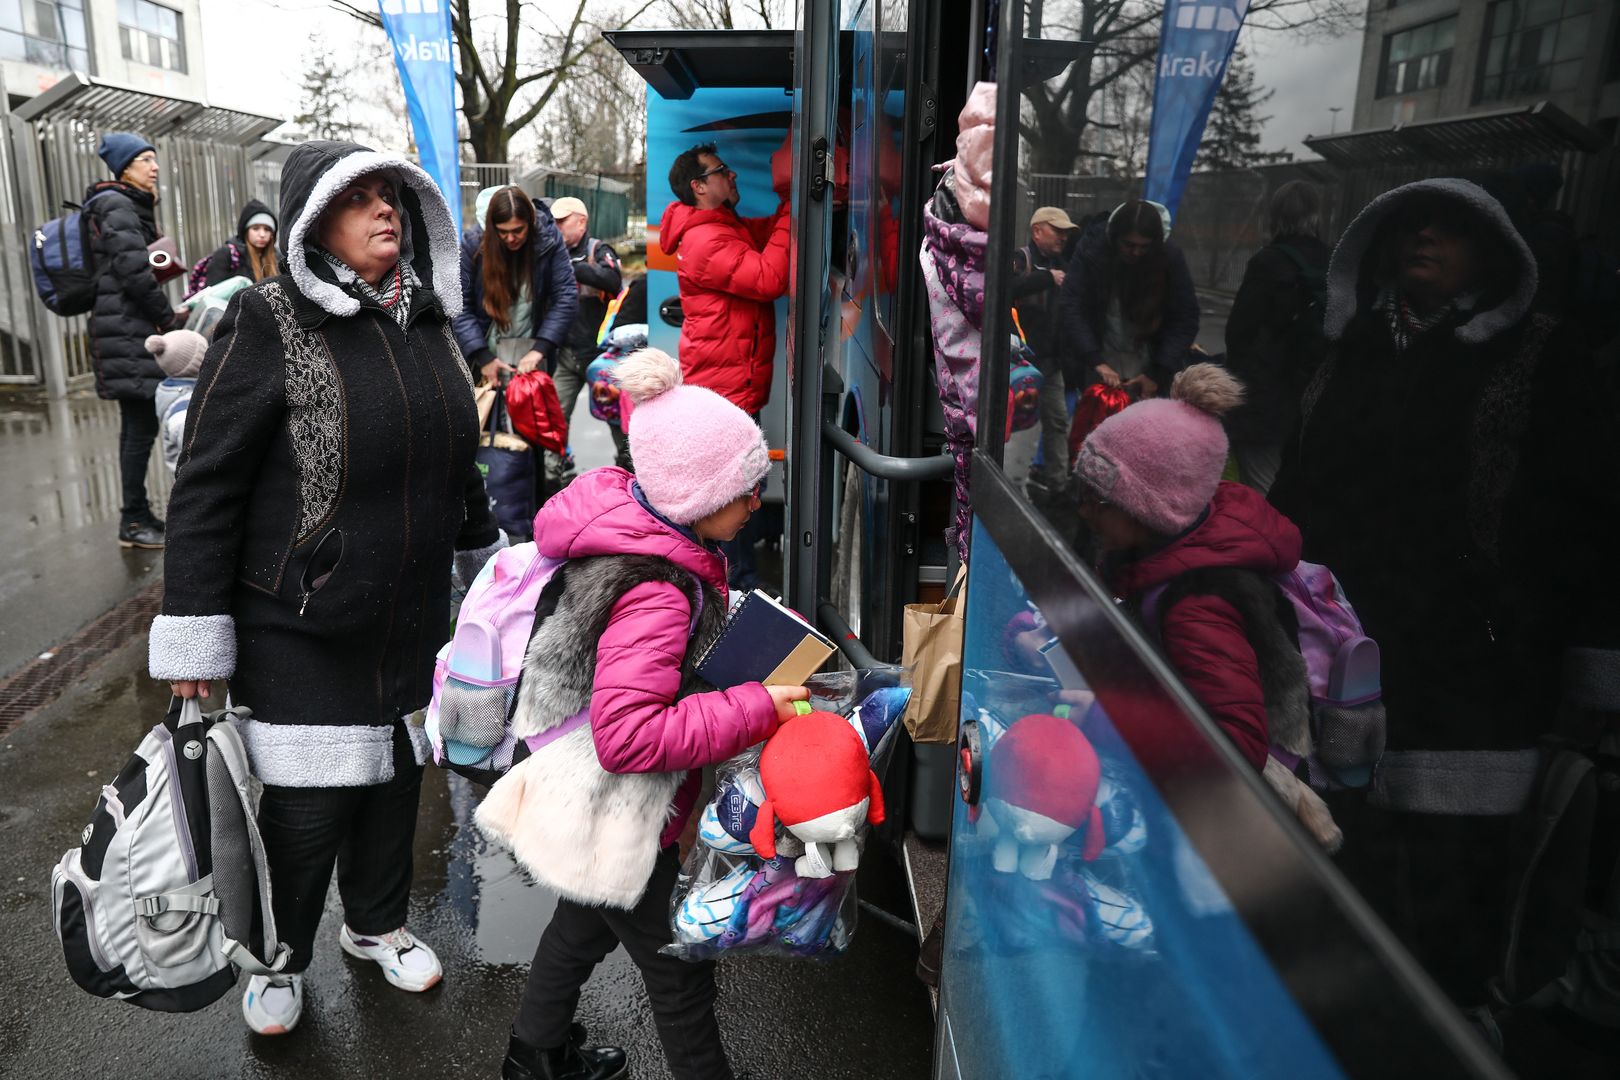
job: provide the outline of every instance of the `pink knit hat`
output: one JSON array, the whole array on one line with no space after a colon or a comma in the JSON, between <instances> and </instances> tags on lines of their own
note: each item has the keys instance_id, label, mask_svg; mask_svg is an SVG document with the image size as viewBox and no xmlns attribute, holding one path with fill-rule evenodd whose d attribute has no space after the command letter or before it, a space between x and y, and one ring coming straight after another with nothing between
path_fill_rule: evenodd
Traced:
<instances>
[{"instance_id":1,"label":"pink knit hat","mask_svg":"<svg viewBox=\"0 0 1620 1080\"><path fill-rule=\"evenodd\" d=\"M1142 524L1166 536L1175 536L1191 526L1212 500L1225 467L1230 446L1219 417L1243 401L1243 385L1217 364L1199 363L1176 375L1168 398L1141 401L1104 420L1086 439L1074 465L1077 476L1097 497L1119 508Z\"/></svg>"},{"instance_id":2,"label":"pink knit hat","mask_svg":"<svg viewBox=\"0 0 1620 1080\"><path fill-rule=\"evenodd\" d=\"M701 387L683 385L678 362L660 349L646 348L630 355L616 367L621 392L633 405L625 423L638 483L650 503L659 513L679 525L690 525L752 490L769 470L769 454L763 432L746 413L718 394Z\"/></svg>"}]
</instances>

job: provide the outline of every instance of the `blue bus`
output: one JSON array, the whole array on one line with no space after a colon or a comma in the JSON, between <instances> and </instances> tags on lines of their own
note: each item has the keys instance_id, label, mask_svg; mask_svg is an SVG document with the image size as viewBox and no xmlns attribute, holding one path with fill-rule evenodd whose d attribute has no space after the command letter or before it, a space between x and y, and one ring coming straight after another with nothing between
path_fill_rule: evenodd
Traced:
<instances>
[{"instance_id":1,"label":"blue bus","mask_svg":"<svg viewBox=\"0 0 1620 1080\"><path fill-rule=\"evenodd\" d=\"M1016 334L1011 267L1031 204L1031 133L1015 134L1028 85L1060 78L1090 55L1074 13L1108 5L1017 0L802 0L791 31L621 30L605 36L648 86L649 309L655 341L675 351L680 317L674 263L656 249L656 213L670 198L663 176L676 152L709 140L738 172L744 214L767 214L775 204L769 158L786 138L792 147L793 287L778 307L777 379L763 422L780 466L769 482L781 505L782 589L788 604L814 617L855 667L900 659L904 604L940 601L959 570L955 545L944 540L967 489L972 530L957 738L948 745L904 746L884 783L894 820L878 837L912 882L911 933L943 927L932 1076L944 1080L1014 1077L1506 1077L1513 1074L1487 1040L1490 1021L1465 1015L1233 747L1076 547L1069 521L1031 502L1006 456L1007 358ZM971 489L953 486L922 270L923 209L955 147L957 117L975 83L995 77L999 96ZM1032 847L997 824L992 799L1037 806L1090 790L1106 844L1075 835ZM994 749L1017 724L1028 736L1023 757ZM1037 634L1033 650L1009 649L1009 627Z\"/></svg>"}]
</instances>

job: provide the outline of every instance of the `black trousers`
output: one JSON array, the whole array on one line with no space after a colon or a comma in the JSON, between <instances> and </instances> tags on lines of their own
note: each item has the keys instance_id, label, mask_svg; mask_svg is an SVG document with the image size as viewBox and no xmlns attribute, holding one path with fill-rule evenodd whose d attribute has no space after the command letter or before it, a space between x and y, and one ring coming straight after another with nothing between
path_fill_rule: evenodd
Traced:
<instances>
[{"instance_id":1,"label":"black trousers","mask_svg":"<svg viewBox=\"0 0 1620 1080\"><path fill-rule=\"evenodd\" d=\"M346 924L355 934L377 936L405 925L413 869L412 856L422 774L401 721L396 723L394 731L394 778L383 784L355 787L307 788L265 786L258 816L270 871L277 933L293 952L286 971L294 974L308 968L335 864Z\"/></svg>"},{"instance_id":2,"label":"black trousers","mask_svg":"<svg viewBox=\"0 0 1620 1080\"><path fill-rule=\"evenodd\" d=\"M669 1069L675 1080L733 1080L713 1008L716 992L713 962L692 963L657 952L670 941L669 902L678 872L677 852L673 844L661 852L643 898L633 910L586 906L561 899L536 951L513 1030L519 1039L538 1048L552 1048L564 1044L582 987L598 963L621 942L642 974Z\"/></svg>"},{"instance_id":3,"label":"black trousers","mask_svg":"<svg viewBox=\"0 0 1620 1080\"><path fill-rule=\"evenodd\" d=\"M134 523L142 520L151 513L145 479L152 448L160 429L153 399L118 399L121 414L120 459L122 497L121 523Z\"/></svg>"}]
</instances>

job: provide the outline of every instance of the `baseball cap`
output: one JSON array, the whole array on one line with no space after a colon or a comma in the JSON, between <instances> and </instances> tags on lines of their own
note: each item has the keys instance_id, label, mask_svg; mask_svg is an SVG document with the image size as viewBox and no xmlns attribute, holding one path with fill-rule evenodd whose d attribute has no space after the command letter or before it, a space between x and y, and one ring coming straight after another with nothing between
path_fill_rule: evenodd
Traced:
<instances>
[{"instance_id":1,"label":"baseball cap","mask_svg":"<svg viewBox=\"0 0 1620 1080\"><path fill-rule=\"evenodd\" d=\"M1039 208L1031 215L1030 226L1045 223L1061 230L1070 230L1078 228L1063 209L1055 207L1048 206Z\"/></svg>"},{"instance_id":2,"label":"baseball cap","mask_svg":"<svg viewBox=\"0 0 1620 1080\"><path fill-rule=\"evenodd\" d=\"M550 208L553 217L558 220L578 214L588 214L587 208L583 201L575 197L568 196L557 199L551 203Z\"/></svg>"}]
</instances>

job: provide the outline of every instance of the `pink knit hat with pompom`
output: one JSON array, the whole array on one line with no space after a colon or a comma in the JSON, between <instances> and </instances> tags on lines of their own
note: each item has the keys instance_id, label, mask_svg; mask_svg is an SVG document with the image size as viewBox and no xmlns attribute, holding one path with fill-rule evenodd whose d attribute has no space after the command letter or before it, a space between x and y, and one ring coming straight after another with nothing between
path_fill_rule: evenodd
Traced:
<instances>
[{"instance_id":1,"label":"pink knit hat with pompom","mask_svg":"<svg viewBox=\"0 0 1620 1080\"><path fill-rule=\"evenodd\" d=\"M701 387L683 385L678 362L660 349L646 348L629 355L616 368L621 393L632 403L625 423L637 480L649 503L661 514L678 525L689 525L722 508L758 485L769 469L769 453L763 433L749 415L717 393Z\"/></svg>"},{"instance_id":2,"label":"pink knit hat with pompom","mask_svg":"<svg viewBox=\"0 0 1620 1080\"><path fill-rule=\"evenodd\" d=\"M1219 417L1243 401L1243 385L1217 364L1199 363L1176 375L1168 398L1143 400L1102 421L1086 439L1076 460L1075 473L1092 493L1162 535L1175 536L1191 526L1210 503L1221 480L1230 448Z\"/></svg>"}]
</instances>

